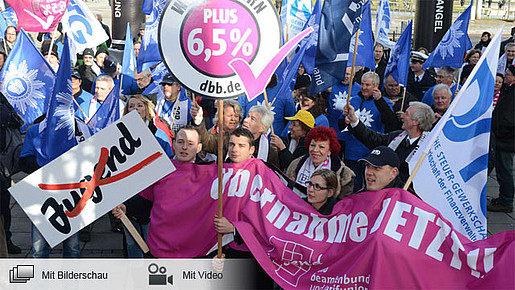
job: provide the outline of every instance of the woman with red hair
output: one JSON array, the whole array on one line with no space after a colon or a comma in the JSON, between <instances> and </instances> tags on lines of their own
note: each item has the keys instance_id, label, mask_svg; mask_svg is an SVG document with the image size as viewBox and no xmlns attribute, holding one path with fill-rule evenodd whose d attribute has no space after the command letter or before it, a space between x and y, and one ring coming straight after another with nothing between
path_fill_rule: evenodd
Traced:
<instances>
[{"instance_id":1,"label":"woman with red hair","mask_svg":"<svg viewBox=\"0 0 515 290\"><path fill-rule=\"evenodd\" d=\"M306 137L305 146L308 150L307 154L292 161L288 168L286 173L288 177L300 184L307 187L312 174L317 170L325 168L334 171L339 178L339 184L336 192L339 199L348 196L353 193L354 179L355 175L353 171L345 165L343 161L338 156L340 148L335 129L324 126L317 126L309 131Z\"/></svg>"}]
</instances>

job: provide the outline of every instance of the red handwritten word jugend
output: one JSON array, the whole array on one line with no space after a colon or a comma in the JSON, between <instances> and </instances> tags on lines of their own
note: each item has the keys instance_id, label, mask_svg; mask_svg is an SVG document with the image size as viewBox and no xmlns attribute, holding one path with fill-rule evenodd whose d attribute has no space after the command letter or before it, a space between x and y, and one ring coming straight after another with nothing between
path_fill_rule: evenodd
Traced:
<instances>
[{"instance_id":1,"label":"red handwritten word jugend","mask_svg":"<svg viewBox=\"0 0 515 290\"><path fill-rule=\"evenodd\" d=\"M81 182L62 184L46 184L42 183L38 184L39 188L43 190L66 190L79 189L82 195L81 197L76 191L70 191L75 206L67 199L63 199L63 204L67 209L65 213L63 205L58 203L53 197L49 197L42 206L41 210L44 215L50 206L56 211L49 219L50 223L59 231L63 233L69 233L71 229L68 218L72 218L77 216L81 213L90 198L95 203L102 201L102 193L100 186L105 185L119 181L137 172L161 157L162 153L156 152L130 168L111 177L111 172L115 172L118 170L115 161L120 164L126 163L128 155L132 155L141 144L141 138L134 139L123 123L116 124L123 136L119 139L119 143L122 153L117 146L112 146L110 150L101 146L99 160L94 167L94 171L93 176L86 176ZM60 217L61 222L57 221ZM96 196L92 195L96 192Z\"/></svg>"}]
</instances>

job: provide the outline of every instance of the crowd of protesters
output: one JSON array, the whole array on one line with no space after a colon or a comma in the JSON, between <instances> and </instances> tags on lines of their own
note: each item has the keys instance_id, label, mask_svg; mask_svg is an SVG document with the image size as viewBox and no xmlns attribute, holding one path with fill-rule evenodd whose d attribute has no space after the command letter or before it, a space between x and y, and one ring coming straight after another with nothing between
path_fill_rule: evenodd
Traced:
<instances>
[{"instance_id":1,"label":"crowd of protesters","mask_svg":"<svg viewBox=\"0 0 515 290\"><path fill-rule=\"evenodd\" d=\"M167 74L158 82L152 77L151 68L122 79L120 61L109 52L110 41L104 45L83 50L71 75L77 128L92 117L114 88L118 88L121 117L134 109L138 112L169 157L181 162L208 164L220 157L216 155L219 145L223 146L223 162L241 163L251 158L260 159L276 170L284 172L290 179L306 189L307 194L300 196L322 214L330 214L333 206L340 200L357 192L404 186L409 176L407 160L446 111L475 66L490 41L490 33L484 32L478 44L465 55L463 67L458 70L447 66L424 70L423 65L428 56L423 48L412 52L407 86L403 87L390 75L383 75L387 61L384 45L376 43L374 49L375 70L361 67L347 68L346 78L320 94L310 94L310 78L300 66L294 92L291 96L279 96L267 103L263 94L249 102L245 95L235 100L224 101L223 105L185 90L173 75ZM514 191L512 168L515 149L514 105L515 93L515 28L512 28L512 38L502 42L493 101L490 169L495 167L499 184L499 197L488 204L488 211L512 212ZM143 257L142 253L116 220L125 211L145 240L148 234L150 222L166 223L166 221L150 221L150 212L167 207L153 208L149 198L152 192L146 192L115 208L112 213L112 231L124 234L124 248L128 257ZM0 237L6 243L8 254L20 254L20 249L12 241L8 186L12 183L10 178L0 174L3 226L5 234ZM30 126L26 134L21 156L23 172L30 173L45 165L38 163L32 142L42 116ZM56 71L59 66L60 37L55 38L57 43L43 42L41 52ZM79 257L78 240L88 242L91 238L87 229L65 241L64 257ZM48 245L33 225L32 234L32 257L48 257ZM0 67L12 49L17 33L15 27L8 27L5 32L3 45L0 49ZM2 125L19 126L18 115L1 95ZM215 217L214 226L219 233L238 235L230 221L222 217ZM268 96L274 96L278 86L275 74L266 88ZM353 91L347 106L341 96L348 93L351 82ZM157 97L144 94L153 84L157 87ZM219 124L223 126L223 144L218 144ZM140 44L142 35L138 34L133 40L136 48ZM0 136L0 150L5 143L5 137ZM224 110L221 121L219 111ZM152 189L159 190L159 184Z\"/></svg>"}]
</instances>

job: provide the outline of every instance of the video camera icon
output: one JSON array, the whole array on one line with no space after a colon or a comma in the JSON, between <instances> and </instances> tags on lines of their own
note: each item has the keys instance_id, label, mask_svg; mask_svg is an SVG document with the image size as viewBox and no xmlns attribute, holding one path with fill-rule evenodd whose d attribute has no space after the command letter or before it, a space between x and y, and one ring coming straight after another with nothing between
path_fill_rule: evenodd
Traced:
<instances>
[{"instance_id":1,"label":"video camera icon","mask_svg":"<svg viewBox=\"0 0 515 290\"><path fill-rule=\"evenodd\" d=\"M155 263L151 263L148 267L149 277L149 285L165 285L168 283L167 282L172 285L173 285L173 275L171 275L167 277L166 273L167 271L166 267L162 266L161 267L159 266Z\"/></svg>"},{"instance_id":2,"label":"video camera icon","mask_svg":"<svg viewBox=\"0 0 515 290\"><path fill-rule=\"evenodd\" d=\"M9 270L9 282L12 283L26 283L32 278L34 278L34 265L18 265Z\"/></svg>"}]
</instances>

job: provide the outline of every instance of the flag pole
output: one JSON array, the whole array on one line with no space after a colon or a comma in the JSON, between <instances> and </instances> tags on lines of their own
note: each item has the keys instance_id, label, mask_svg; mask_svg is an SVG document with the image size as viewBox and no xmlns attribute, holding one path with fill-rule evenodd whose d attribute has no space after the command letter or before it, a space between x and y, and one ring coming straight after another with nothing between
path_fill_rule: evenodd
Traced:
<instances>
[{"instance_id":1,"label":"flag pole","mask_svg":"<svg viewBox=\"0 0 515 290\"><path fill-rule=\"evenodd\" d=\"M406 88L403 86L402 86L404 90L403 93L403 95L401 105L401 111L404 112L403 107L404 107L406 92Z\"/></svg>"},{"instance_id":2,"label":"flag pole","mask_svg":"<svg viewBox=\"0 0 515 290\"><path fill-rule=\"evenodd\" d=\"M349 83L349 91L347 99L347 103L346 106L349 107L350 105L350 100L352 89L353 82L354 76L355 63L357 52L357 48L359 40L360 29L359 27L356 33L356 39L354 48L352 65L351 72L351 77Z\"/></svg>"},{"instance_id":3,"label":"flag pole","mask_svg":"<svg viewBox=\"0 0 515 290\"><path fill-rule=\"evenodd\" d=\"M220 99L218 103L218 161L218 206L218 218L223 218L223 163L224 159L223 146L224 137L223 124L223 114L224 108L222 99ZM222 234L218 232L218 250L217 257L222 259Z\"/></svg>"},{"instance_id":4,"label":"flag pole","mask_svg":"<svg viewBox=\"0 0 515 290\"><path fill-rule=\"evenodd\" d=\"M83 109L82 109L75 98L73 97L74 104L75 103L78 107L81 112L82 112L85 117L86 120L87 118L87 116Z\"/></svg>"},{"instance_id":5,"label":"flag pole","mask_svg":"<svg viewBox=\"0 0 515 290\"><path fill-rule=\"evenodd\" d=\"M48 53L47 54L48 59L50 57L53 46L54 45L55 37L57 30L58 26L56 25L55 29L52 35L51 41Z\"/></svg>"},{"instance_id":6,"label":"flag pole","mask_svg":"<svg viewBox=\"0 0 515 290\"><path fill-rule=\"evenodd\" d=\"M457 91L458 92L461 79L462 68L464 67L460 67L458 70L458 78L457 82L456 91L455 90L454 94L455 96Z\"/></svg>"},{"instance_id":7,"label":"flag pole","mask_svg":"<svg viewBox=\"0 0 515 290\"><path fill-rule=\"evenodd\" d=\"M119 98L120 98L122 90L123 82L123 78L124 74L123 73L119 73L121 74L120 79L120 83L119 94Z\"/></svg>"}]
</instances>

